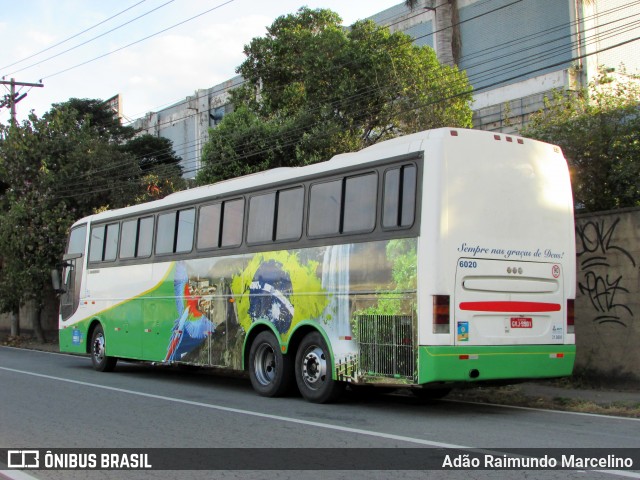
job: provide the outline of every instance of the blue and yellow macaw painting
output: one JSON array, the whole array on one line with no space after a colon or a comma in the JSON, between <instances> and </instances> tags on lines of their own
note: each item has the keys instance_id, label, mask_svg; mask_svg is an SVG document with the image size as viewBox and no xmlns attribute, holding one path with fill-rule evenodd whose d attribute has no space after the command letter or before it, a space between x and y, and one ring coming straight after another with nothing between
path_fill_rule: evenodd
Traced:
<instances>
[{"instance_id":1,"label":"blue and yellow macaw painting","mask_svg":"<svg viewBox=\"0 0 640 480\"><path fill-rule=\"evenodd\" d=\"M399 255L389 255L400 250L389 248L393 242L375 242L367 244L345 244L286 251L260 252L234 256L185 260L175 263L173 274L173 287L175 298L175 308L169 308L173 328L165 330L164 361L242 368L245 336L256 323L272 325L281 342L286 343L300 323L315 322L322 331L332 350L336 363L351 361L358 352L357 340L352 327L353 313L386 314L399 314L398 308L408 304L401 295L390 292L371 294L372 290L386 289L396 277L403 280L406 276L397 267L409 263L408 273L415 270L415 261L401 262L395 258L408 259L404 250L415 255L415 242L409 242ZM413 289L412 277L404 284L396 286L406 290ZM391 295L395 303L391 304L386 298ZM377 304L382 300L386 302L382 306Z\"/></svg>"},{"instance_id":2,"label":"blue and yellow macaw painting","mask_svg":"<svg viewBox=\"0 0 640 480\"><path fill-rule=\"evenodd\" d=\"M178 361L184 356L202 344L215 329L215 325L200 309L200 302L202 298L190 283L187 268L184 262L177 262L174 277L174 287L178 317L176 319L173 327L165 361Z\"/></svg>"}]
</instances>

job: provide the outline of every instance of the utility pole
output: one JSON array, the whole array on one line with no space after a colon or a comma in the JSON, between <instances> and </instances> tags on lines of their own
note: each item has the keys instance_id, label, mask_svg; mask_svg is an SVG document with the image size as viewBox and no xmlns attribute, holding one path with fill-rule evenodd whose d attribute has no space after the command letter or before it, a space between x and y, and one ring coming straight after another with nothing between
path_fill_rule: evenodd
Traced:
<instances>
[{"instance_id":1,"label":"utility pole","mask_svg":"<svg viewBox=\"0 0 640 480\"><path fill-rule=\"evenodd\" d=\"M21 100L28 95L25 93L17 97L16 98L15 86L41 87L45 86L41 83L34 83L16 82L14 78L9 81L5 81L4 78L0 81L0 85L10 85L10 94L4 97L6 99L0 102L0 107L4 107L8 105L10 109L11 121L11 125L15 127L16 121L16 110L15 105Z\"/></svg>"}]
</instances>

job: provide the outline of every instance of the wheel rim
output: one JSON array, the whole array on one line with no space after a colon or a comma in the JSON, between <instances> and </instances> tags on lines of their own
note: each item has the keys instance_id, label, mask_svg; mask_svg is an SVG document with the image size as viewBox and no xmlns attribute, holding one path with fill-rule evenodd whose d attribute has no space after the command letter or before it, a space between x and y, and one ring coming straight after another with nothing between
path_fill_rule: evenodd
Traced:
<instances>
[{"instance_id":1,"label":"wheel rim","mask_svg":"<svg viewBox=\"0 0 640 480\"><path fill-rule=\"evenodd\" d=\"M312 390L316 390L320 388L326 379L327 371L327 365L326 356L323 350L318 346L313 345L306 349L302 358L302 378L306 386Z\"/></svg>"},{"instance_id":2,"label":"wheel rim","mask_svg":"<svg viewBox=\"0 0 640 480\"><path fill-rule=\"evenodd\" d=\"M265 343L259 346L256 352L254 363L254 370L256 379L260 384L265 386L271 384L275 379L277 374L276 365L276 356L274 350L270 345Z\"/></svg>"},{"instance_id":3,"label":"wheel rim","mask_svg":"<svg viewBox=\"0 0 640 480\"><path fill-rule=\"evenodd\" d=\"M103 333L98 333L95 338L93 344L93 356L94 360L98 363L102 363L105 357L105 342Z\"/></svg>"}]
</instances>

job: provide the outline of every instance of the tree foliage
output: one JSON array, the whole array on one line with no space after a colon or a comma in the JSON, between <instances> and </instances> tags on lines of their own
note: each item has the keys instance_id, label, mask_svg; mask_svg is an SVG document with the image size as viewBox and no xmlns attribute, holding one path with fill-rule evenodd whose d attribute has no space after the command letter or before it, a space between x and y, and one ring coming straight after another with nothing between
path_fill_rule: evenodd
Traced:
<instances>
[{"instance_id":1,"label":"tree foliage","mask_svg":"<svg viewBox=\"0 0 640 480\"><path fill-rule=\"evenodd\" d=\"M141 175L140 182L143 188L142 192L135 197L135 204L161 198L171 193L185 188L185 182L182 176L181 158L177 156L173 148L172 141L166 138L145 134L130 139L122 146L122 150L133 156L137 161Z\"/></svg>"},{"instance_id":2,"label":"tree foliage","mask_svg":"<svg viewBox=\"0 0 640 480\"><path fill-rule=\"evenodd\" d=\"M637 82L612 82L604 73L586 89L573 93L556 91L551 99L546 99L544 109L533 116L529 125L521 131L522 135L560 145L569 164L576 207L588 211L598 211L640 205L640 87Z\"/></svg>"},{"instance_id":3,"label":"tree foliage","mask_svg":"<svg viewBox=\"0 0 640 480\"><path fill-rule=\"evenodd\" d=\"M72 99L68 102L57 104L40 118L33 114L21 124L9 126L0 125L0 177L3 181L0 197L0 311L17 311L19 305L28 301L42 302L43 295L50 283L50 271L61 259L69 227L75 220L105 208L117 208L169 193L181 185L180 170L176 164L178 160L167 141L155 142L147 138L133 139L134 129L123 127L106 105L98 100ZM168 191L150 192L150 175L169 182L171 187ZM146 155L136 156L144 150Z\"/></svg>"},{"instance_id":4,"label":"tree foliage","mask_svg":"<svg viewBox=\"0 0 640 480\"><path fill-rule=\"evenodd\" d=\"M332 11L301 8L297 13L280 17L268 28L266 36L254 39L245 49L246 59L237 70L246 81L230 94L235 111L225 116L217 128L210 131L210 139L203 151L203 168L198 176L199 182L209 182L279 166L302 165L325 160L338 153L357 150L393 137L426 129L446 126L471 127L470 88L464 73L439 63L433 49L413 45L411 37L382 28L369 21L359 21L347 29L342 26L340 17Z\"/></svg>"}]
</instances>

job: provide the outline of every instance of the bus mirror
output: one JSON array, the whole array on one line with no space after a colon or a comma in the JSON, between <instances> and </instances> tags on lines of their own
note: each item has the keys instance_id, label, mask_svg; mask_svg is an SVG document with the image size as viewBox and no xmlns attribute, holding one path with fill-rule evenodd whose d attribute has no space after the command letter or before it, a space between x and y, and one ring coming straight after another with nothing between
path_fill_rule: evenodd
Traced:
<instances>
[{"instance_id":1,"label":"bus mirror","mask_svg":"<svg viewBox=\"0 0 640 480\"><path fill-rule=\"evenodd\" d=\"M51 277L53 289L57 294L65 293L65 291L62 287L61 285L60 272L58 269L52 269L51 272Z\"/></svg>"}]
</instances>

